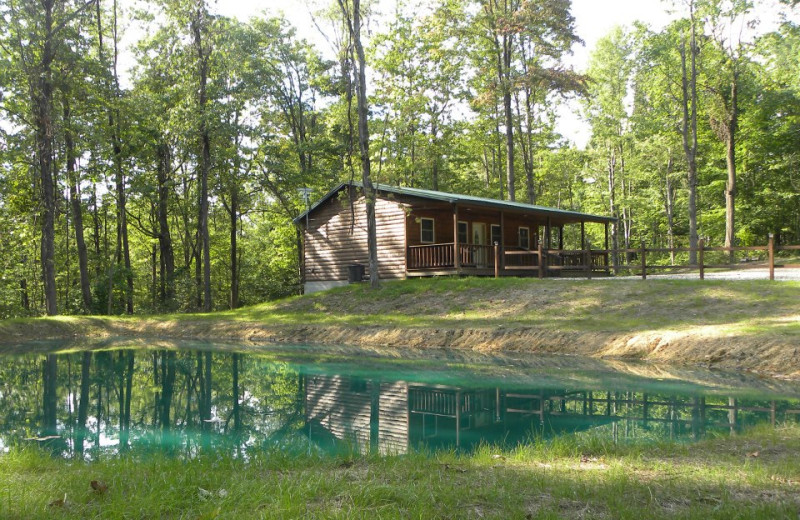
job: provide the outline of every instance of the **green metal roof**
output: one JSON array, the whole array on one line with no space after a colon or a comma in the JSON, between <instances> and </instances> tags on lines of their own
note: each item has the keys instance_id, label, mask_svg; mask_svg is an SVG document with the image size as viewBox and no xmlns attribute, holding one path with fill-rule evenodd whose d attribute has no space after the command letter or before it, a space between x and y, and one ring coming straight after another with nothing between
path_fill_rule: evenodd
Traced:
<instances>
[{"instance_id":1,"label":"green metal roof","mask_svg":"<svg viewBox=\"0 0 800 520\"><path fill-rule=\"evenodd\" d=\"M576 221L599 222L614 222L615 218L559 209L548 207L460 194L406 187L399 187L382 184L375 184L374 188L379 192L449 203L473 205L520 212L529 212L547 216L564 218ZM357 181L353 181L340 184L317 202L307 211L302 213L294 219L295 224L301 222L308 214L313 213L315 209L326 202L344 188L350 186L361 188L363 183Z\"/></svg>"}]
</instances>

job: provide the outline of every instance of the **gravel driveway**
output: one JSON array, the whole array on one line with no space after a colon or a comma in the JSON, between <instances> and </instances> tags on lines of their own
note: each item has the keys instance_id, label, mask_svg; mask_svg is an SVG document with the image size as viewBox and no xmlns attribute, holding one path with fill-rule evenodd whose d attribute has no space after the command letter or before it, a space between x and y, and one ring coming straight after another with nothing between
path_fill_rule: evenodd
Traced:
<instances>
[{"instance_id":1,"label":"gravel driveway","mask_svg":"<svg viewBox=\"0 0 800 520\"><path fill-rule=\"evenodd\" d=\"M705 272L705 279L710 280L769 280L769 272L768 268L752 268L750 269L739 269L737 270ZM800 281L800 268L775 268L775 281ZM690 272L682 273L658 274L648 273L648 279L699 279L699 272L695 270ZM614 279L624 279L641 278L640 276L621 276Z\"/></svg>"}]
</instances>

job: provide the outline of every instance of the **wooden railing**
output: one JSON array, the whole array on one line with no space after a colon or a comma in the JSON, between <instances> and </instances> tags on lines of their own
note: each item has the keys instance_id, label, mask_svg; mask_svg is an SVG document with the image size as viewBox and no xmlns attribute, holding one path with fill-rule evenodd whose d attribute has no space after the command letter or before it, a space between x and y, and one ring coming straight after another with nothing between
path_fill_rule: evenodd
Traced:
<instances>
[{"instance_id":1,"label":"wooden railing","mask_svg":"<svg viewBox=\"0 0 800 520\"><path fill-rule=\"evenodd\" d=\"M572 273L582 274L590 278L596 273L615 274L622 272L637 272L645 280L648 273L658 270L697 271L702 280L707 269L721 268L728 269L769 268L769 280L774 280L775 266L775 254L780 251L800 251L800 245L776 245L771 237L767 246L731 247L706 247L701 239L697 248L678 247L674 248L648 248L643 241L640 248L606 249L595 249L590 246L582 250L545 249L527 250L511 246L458 244L458 264L456 264L455 244L448 243L413 246L408 247L408 270L427 270L464 268L469 269L493 269L497 277L505 271L536 271L540 277ZM761 252L767 259L767 263L743 261L725 263L712 258L712 262L707 262L708 254L722 253L725 258L734 259L737 253ZM693 264L676 262L676 256L694 252L698 260Z\"/></svg>"},{"instance_id":2,"label":"wooden railing","mask_svg":"<svg viewBox=\"0 0 800 520\"><path fill-rule=\"evenodd\" d=\"M494 268L495 260L494 246L487 245L459 244L461 267L488 268Z\"/></svg>"},{"instance_id":3,"label":"wooden railing","mask_svg":"<svg viewBox=\"0 0 800 520\"><path fill-rule=\"evenodd\" d=\"M523 270L538 269L540 262L540 252L537 250L527 250L519 248L514 248L504 250L504 261L503 268L511 270Z\"/></svg>"},{"instance_id":4,"label":"wooden railing","mask_svg":"<svg viewBox=\"0 0 800 520\"><path fill-rule=\"evenodd\" d=\"M614 258L624 257L637 260L633 262L619 263L612 268L615 274L619 271L637 271L643 280L647 278L648 271L661 270L681 270L698 271L699 279L704 279L706 269L768 269L768 276L770 280L775 280L776 257L776 253L782 251L800 251L800 245L776 245L771 235L766 246L711 247L706 247L703 239L700 239L696 248L687 247L669 248L648 248L643 240L639 248L631 248L606 251ZM750 261L731 261L738 252L763 252L767 263ZM674 263L675 255L681 253L695 253L696 263ZM729 260L725 262L707 263L706 258L707 253L723 253ZM653 256L658 255L669 255L670 259L668 263L652 262Z\"/></svg>"},{"instance_id":5,"label":"wooden railing","mask_svg":"<svg viewBox=\"0 0 800 520\"><path fill-rule=\"evenodd\" d=\"M420 269L432 269L455 268L454 255L454 243L444 243L442 244L433 244L408 247L408 259L407 264L409 270Z\"/></svg>"}]
</instances>

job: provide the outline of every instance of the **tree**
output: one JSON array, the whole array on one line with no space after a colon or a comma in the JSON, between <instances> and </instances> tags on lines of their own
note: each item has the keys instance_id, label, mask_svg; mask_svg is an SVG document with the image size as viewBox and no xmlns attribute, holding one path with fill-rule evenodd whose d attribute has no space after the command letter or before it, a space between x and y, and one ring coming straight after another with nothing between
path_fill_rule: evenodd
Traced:
<instances>
[{"instance_id":1,"label":"tree","mask_svg":"<svg viewBox=\"0 0 800 520\"><path fill-rule=\"evenodd\" d=\"M737 136L739 127L741 78L745 64L743 31L754 22L747 17L754 6L747 0L708 0L703 4L711 30L711 36L720 57L720 88L712 88L714 104L711 114L711 125L720 140L725 143L726 149L727 180L725 189L726 219L724 247L735 247L735 212L737 165L736 154ZM729 255L731 264L735 260L732 250Z\"/></svg>"},{"instance_id":2,"label":"tree","mask_svg":"<svg viewBox=\"0 0 800 520\"><path fill-rule=\"evenodd\" d=\"M698 84L697 57L699 53L697 38L696 0L686 0L689 16L688 30L689 34L688 49L689 56L687 65L687 44L685 34L680 42L681 72L681 100L683 114L681 132L684 152L687 164L688 191L689 245L690 246L689 263L694 266L697 262L698 230L697 207L697 194L698 178L697 165L698 143L697 117L698 111Z\"/></svg>"},{"instance_id":3,"label":"tree","mask_svg":"<svg viewBox=\"0 0 800 520\"><path fill-rule=\"evenodd\" d=\"M580 39L575 35L574 18L570 12L571 0L537 0L533 1L511 0L479 0L480 13L475 17L474 26L480 41L475 51L483 58L490 54L494 67L495 81L488 84L501 93L506 155L506 177L508 198L514 202L516 195L516 184L514 144L514 115L512 105L512 98L520 83L545 86L546 92L565 92L578 90L579 77L562 66L561 59ZM526 99L533 102L530 91Z\"/></svg>"},{"instance_id":4,"label":"tree","mask_svg":"<svg viewBox=\"0 0 800 520\"><path fill-rule=\"evenodd\" d=\"M631 219L630 210L624 207L620 213L617 203L617 184L621 181L624 195L626 158L630 142L630 123L626 103L632 70L631 49L630 36L618 27L598 42L597 46L591 56L588 74L590 80L586 102L586 116L592 127L592 147L604 157L608 191L609 213L618 220L612 223L611 230L612 248L616 250L619 246L619 232L618 227L621 219L624 230L624 248L629 249ZM613 264L617 267L619 259L613 254Z\"/></svg>"},{"instance_id":5,"label":"tree","mask_svg":"<svg viewBox=\"0 0 800 520\"><path fill-rule=\"evenodd\" d=\"M360 0L338 0L339 5L350 40L347 51L350 62L355 67L358 120L358 139L362 170L362 185L364 193L368 231L368 248L370 283L372 288L379 288L376 223L375 212L375 190L371 181L369 147L368 110L366 88L366 62L364 50L361 40L361 24L362 16Z\"/></svg>"}]
</instances>

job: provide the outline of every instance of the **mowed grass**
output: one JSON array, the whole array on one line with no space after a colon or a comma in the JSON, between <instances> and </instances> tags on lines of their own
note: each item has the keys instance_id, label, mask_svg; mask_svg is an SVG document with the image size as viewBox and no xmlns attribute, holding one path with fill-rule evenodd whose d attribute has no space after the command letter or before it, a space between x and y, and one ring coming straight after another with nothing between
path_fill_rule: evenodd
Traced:
<instances>
[{"instance_id":1,"label":"mowed grass","mask_svg":"<svg viewBox=\"0 0 800 520\"><path fill-rule=\"evenodd\" d=\"M580 332L592 331L625 332L664 329L678 330L697 326L722 325L753 332L776 332L800 335L800 282L665 280L552 280L469 278L436 278L383 283L376 291L363 284L207 316L212 318L292 325L314 324L492 328L500 326L527 327Z\"/></svg>"},{"instance_id":2,"label":"mowed grass","mask_svg":"<svg viewBox=\"0 0 800 520\"><path fill-rule=\"evenodd\" d=\"M800 427L792 425L758 429L733 438L713 438L694 444L640 443L618 445L591 434L579 434L502 451L486 446L471 454L446 453L435 455L357 456L330 458L253 452L247 462L217 454L186 460L176 457L124 457L87 463L53 458L35 449L15 450L0 456L0 519L173 518L454 518L605 518L641 520L645 518L754 519L797 518L800 510ZM90 487L92 479L105 483L109 490L99 494Z\"/></svg>"},{"instance_id":3,"label":"mowed grass","mask_svg":"<svg viewBox=\"0 0 800 520\"><path fill-rule=\"evenodd\" d=\"M686 330L698 327L715 327L718 333L800 336L800 282L667 280L574 280L501 278L434 278L385 282L375 291L366 284L358 284L304 296L298 296L240 309L203 314L121 317L65 317L0 321L0 339L16 336L27 337L36 332L39 337L109 335L152 334L161 330L166 337L179 330L182 323L192 322L193 329L212 337L217 324L233 328L251 325L272 327L338 326L351 327L374 326L393 327L494 329L501 327L583 332L633 333L643 331Z\"/></svg>"}]
</instances>

